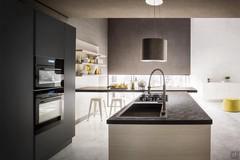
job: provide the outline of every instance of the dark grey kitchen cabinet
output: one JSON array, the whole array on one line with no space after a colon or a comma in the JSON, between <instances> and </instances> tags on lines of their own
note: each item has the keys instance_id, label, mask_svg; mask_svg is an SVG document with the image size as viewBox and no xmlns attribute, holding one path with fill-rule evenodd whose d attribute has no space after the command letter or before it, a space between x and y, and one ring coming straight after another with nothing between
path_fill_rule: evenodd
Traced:
<instances>
[{"instance_id":1,"label":"dark grey kitchen cabinet","mask_svg":"<svg viewBox=\"0 0 240 160\"><path fill-rule=\"evenodd\" d=\"M64 68L64 118L58 123L53 127L39 134L35 135L35 160L47 160L56 153L72 142L72 138L75 134L75 110L74 112L75 106L75 49L76 33L76 29L69 25L59 21L64 27L64 31L62 35L64 40L64 42L61 47L63 48ZM49 54L44 55L49 57ZM42 14L39 11L38 14ZM50 56L56 56L55 54ZM41 43L41 41L38 42Z\"/></svg>"},{"instance_id":2,"label":"dark grey kitchen cabinet","mask_svg":"<svg viewBox=\"0 0 240 160\"><path fill-rule=\"evenodd\" d=\"M36 11L35 14L35 54L39 56L53 57L60 58L64 58L64 38L65 40L64 34L65 30L64 23L45 14L39 11Z\"/></svg>"},{"instance_id":3,"label":"dark grey kitchen cabinet","mask_svg":"<svg viewBox=\"0 0 240 160\"><path fill-rule=\"evenodd\" d=\"M75 54L76 42L75 44L76 38L76 29L73 27L69 25L65 25L65 62L64 66L65 72L65 83L64 87L65 103L66 110L65 111L66 123L68 130L65 130L65 136L68 138L74 137L75 135Z\"/></svg>"},{"instance_id":4,"label":"dark grey kitchen cabinet","mask_svg":"<svg viewBox=\"0 0 240 160\"><path fill-rule=\"evenodd\" d=\"M33 86L33 9L30 5L18 0L3 0L1 3L1 12L5 12L1 16L1 45L0 43L1 48L0 52L1 56L1 86L0 93L1 91L0 118L1 116L0 125L0 130L1 134L0 139L0 160L34 160L34 146L33 101L33 92L32 94Z\"/></svg>"},{"instance_id":5,"label":"dark grey kitchen cabinet","mask_svg":"<svg viewBox=\"0 0 240 160\"><path fill-rule=\"evenodd\" d=\"M75 99L75 84L74 80L75 74L75 56L74 52L75 48L75 28L48 16L38 11L34 11L34 7L29 0L2 0L0 5L2 16L0 30L0 66L1 70L0 83L1 84L0 93L0 160L33 160L37 159L46 160L72 141L75 131L74 105ZM54 127L37 135L34 134L34 79L34 54L50 57L65 58L66 77L65 82L65 107L64 120ZM48 37L41 35L38 40L37 38L41 34L36 31L42 31L39 27L45 27L49 29ZM45 26L41 23L43 22L47 25ZM62 33L59 35L55 32Z\"/></svg>"}]
</instances>

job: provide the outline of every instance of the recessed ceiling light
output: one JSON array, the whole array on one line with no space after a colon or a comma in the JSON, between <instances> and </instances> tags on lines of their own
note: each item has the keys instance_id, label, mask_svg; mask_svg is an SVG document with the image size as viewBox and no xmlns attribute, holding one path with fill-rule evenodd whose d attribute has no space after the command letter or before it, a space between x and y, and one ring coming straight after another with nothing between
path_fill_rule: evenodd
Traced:
<instances>
[{"instance_id":1,"label":"recessed ceiling light","mask_svg":"<svg viewBox=\"0 0 240 160\"><path fill-rule=\"evenodd\" d=\"M154 6L158 6L162 4L163 4L163 0L145 0L145 2L149 5Z\"/></svg>"}]
</instances>

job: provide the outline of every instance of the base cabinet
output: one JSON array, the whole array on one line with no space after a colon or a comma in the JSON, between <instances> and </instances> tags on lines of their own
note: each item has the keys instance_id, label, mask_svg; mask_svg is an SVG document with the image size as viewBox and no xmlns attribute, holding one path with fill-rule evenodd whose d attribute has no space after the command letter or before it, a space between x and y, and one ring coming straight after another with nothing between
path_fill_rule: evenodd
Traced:
<instances>
[{"instance_id":1,"label":"base cabinet","mask_svg":"<svg viewBox=\"0 0 240 160\"><path fill-rule=\"evenodd\" d=\"M119 125L113 124L115 125L109 125L109 160L169 160L210 160L211 132L211 125Z\"/></svg>"}]
</instances>

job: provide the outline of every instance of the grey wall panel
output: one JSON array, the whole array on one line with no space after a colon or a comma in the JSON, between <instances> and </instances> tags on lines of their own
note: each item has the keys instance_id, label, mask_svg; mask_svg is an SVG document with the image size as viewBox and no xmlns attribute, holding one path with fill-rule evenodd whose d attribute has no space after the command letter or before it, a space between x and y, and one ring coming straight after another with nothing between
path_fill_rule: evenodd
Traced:
<instances>
[{"instance_id":1,"label":"grey wall panel","mask_svg":"<svg viewBox=\"0 0 240 160\"><path fill-rule=\"evenodd\" d=\"M109 19L109 23L108 44L108 68L109 74L149 74L154 68L158 67L163 69L167 75L183 75L190 74L190 24L190 19ZM140 62L142 45L142 39L148 37L161 37L168 40L168 61L164 63L148 63Z\"/></svg>"}]
</instances>

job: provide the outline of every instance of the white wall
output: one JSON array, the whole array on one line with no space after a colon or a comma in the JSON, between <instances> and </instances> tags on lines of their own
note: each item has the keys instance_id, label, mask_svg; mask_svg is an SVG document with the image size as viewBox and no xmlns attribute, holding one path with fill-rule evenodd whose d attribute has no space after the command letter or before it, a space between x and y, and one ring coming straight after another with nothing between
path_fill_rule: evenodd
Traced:
<instances>
[{"instance_id":1,"label":"white wall","mask_svg":"<svg viewBox=\"0 0 240 160\"><path fill-rule=\"evenodd\" d=\"M68 23L76 27L76 37L81 40L95 45L99 47L99 53L107 56L107 45L108 41L107 37L108 33L108 24L107 19L86 19L72 18L68 18ZM92 97L97 97L101 96L106 97L106 95L100 95L97 93L76 93L75 110L75 119L78 119L87 115L88 113L89 106L90 100ZM76 77L76 88L91 86L106 86L107 84L107 69L105 69L103 74L106 75L100 77L96 76L92 76ZM107 64L107 59L105 59L103 64Z\"/></svg>"},{"instance_id":2,"label":"white wall","mask_svg":"<svg viewBox=\"0 0 240 160\"><path fill-rule=\"evenodd\" d=\"M191 22L191 79L193 86L199 90L200 95L202 95L202 86L207 80L208 77L216 81L220 81L226 76L230 76L232 81L236 82L240 82L240 19L236 19L228 18L230 19L222 18L216 18L218 19L210 18L193 18Z\"/></svg>"}]
</instances>

